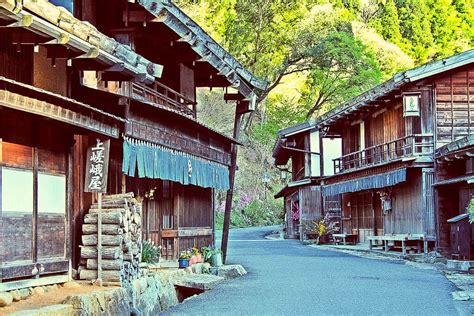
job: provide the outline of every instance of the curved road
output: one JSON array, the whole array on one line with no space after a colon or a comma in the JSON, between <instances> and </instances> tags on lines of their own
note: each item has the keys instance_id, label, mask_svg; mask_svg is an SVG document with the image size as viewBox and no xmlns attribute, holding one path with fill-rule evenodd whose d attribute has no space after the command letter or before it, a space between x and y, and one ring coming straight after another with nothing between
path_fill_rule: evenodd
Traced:
<instances>
[{"instance_id":1,"label":"curved road","mask_svg":"<svg viewBox=\"0 0 474 316\"><path fill-rule=\"evenodd\" d=\"M166 312L169 315L316 315L324 314L351 315L383 314L388 315L453 315L464 314L462 304L453 302L450 293L457 289L437 271L424 270L393 261L367 259L338 252L328 251L305 246L294 240L268 240L263 237L273 229L266 227L262 228L239 229L231 231L228 264L237 263L241 264L248 270L248 275L236 280L225 282L210 291L190 299Z\"/></svg>"}]
</instances>

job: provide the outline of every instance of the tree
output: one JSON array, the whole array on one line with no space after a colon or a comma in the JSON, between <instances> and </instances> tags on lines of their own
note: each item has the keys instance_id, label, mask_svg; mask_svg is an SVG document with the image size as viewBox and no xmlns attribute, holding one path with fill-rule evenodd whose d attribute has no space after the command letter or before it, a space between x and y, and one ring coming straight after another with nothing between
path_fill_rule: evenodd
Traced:
<instances>
[{"instance_id":1,"label":"tree","mask_svg":"<svg viewBox=\"0 0 474 316\"><path fill-rule=\"evenodd\" d=\"M433 55L433 36L431 32L430 14L429 9L424 0L397 0L397 6L400 19L400 29L402 37L401 44L405 51L408 51L418 64L424 63Z\"/></svg>"},{"instance_id":2,"label":"tree","mask_svg":"<svg viewBox=\"0 0 474 316\"><path fill-rule=\"evenodd\" d=\"M377 4L378 10L375 17L369 24L377 30L377 31L384 39L396 44L400 43L401 37L399 24L399 20L398 11L396 6L394 0L386 0Z\"/></svg>"},{"instance_id":3,"label":"tree","mask_svg":"<svg viewBox=\"0 0 474 316\"><path fill-rule=\"evenodd\" d=\"M308 79L307 89L303 94L303 102L308 111L306 116L307 120L320 110L324 108L328 110L380 82L381 74L377 63L372 55L361 42L353 38L350 34L343 32L329 34L318 46L312 48L312 66L309 72Z\"/></svg>"}]
</instances>

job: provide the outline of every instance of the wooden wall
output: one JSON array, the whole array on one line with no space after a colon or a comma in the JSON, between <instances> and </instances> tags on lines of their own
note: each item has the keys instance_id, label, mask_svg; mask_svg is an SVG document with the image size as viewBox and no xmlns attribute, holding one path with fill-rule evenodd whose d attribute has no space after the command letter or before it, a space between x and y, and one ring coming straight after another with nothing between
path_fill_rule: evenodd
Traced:
<instances>
[{"instance_id":1,"label":"wooden wall","mask_svg":"<svg viewBox=\"0 0 474 316\"><path fill-rule=\"evenodd\" d=\"M48 58L48 50L41 45L38 52L33 54L33 86L65 96L68 96L68 81L66 59L54 59Z\"/></svg>"},{"instance_id":2,"label":"wooden wall","mask_svg":"<svg viewBox=\"0 0 474 316\"><path fill-rule=\"evenodd\" d=\"M18 47L11 44L13 40L12 33L7 34L7 31L0 31L0 75L24 83L31 84L33 77L33 50L32 46L22 46Z\"/></svg>"},{"instance_id":3,"label":"wooden wall","mask_svg":"<svg viewBox=\"0 0 474 316\"><path fill-rule=\"evenodd\" d=\"M395 187L392 192L392 211L385 215L384 224L384 230L386 234L402 234L406 233L435 235L435 225L434 210L432 188L432 172L427 172L423 173L421 169L414 169L408 171L408 181Z\"/></svg>"},{"instance_id":4,"label":"wooden wall","mask_svg":"<svg viewBox=\"0 0 474 316\"><path fill-rule=\"evenodd\" d=\"M302 223L321 219L324 215L324 211L322 207L322 201L321 186L304 186L299 189L300 212L301 210L300 220Z\"/></svg>"},{"instance_id":5,"label":"wooden wall","mask_svg":"<svg viewBox=\"0 0 474 316\"><path fill-rule=\"evenodd\" d=\"M446 144L473 133L474 125L474 66L471 65L451 73L446 74L435 81L436 89L436 149Z\"/></svg>"}]
</instances>

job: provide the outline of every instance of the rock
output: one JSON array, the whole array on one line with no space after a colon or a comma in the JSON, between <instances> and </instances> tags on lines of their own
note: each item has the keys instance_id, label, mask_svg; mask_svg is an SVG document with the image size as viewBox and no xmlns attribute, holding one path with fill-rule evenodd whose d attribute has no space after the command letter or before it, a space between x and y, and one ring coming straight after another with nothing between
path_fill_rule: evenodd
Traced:
<instances>
[{"instance_id":1,"label":"rock","mask_svg":"<svg viewBox=\"0 0 474 316\"><path fill-rule=\"evenodd\" d=\"M76 282L67 282L62 285L65 288L79 288L80 286L81 285Z\"/></svg>"},{"instance_id":2,"label":"rock","mask_svg":"<svg viewBox=\"0 0 474 316\"><path fill-rule=\"evenodd\" d=\"M457 270L468 272L473 269L474 269L474 261L467 261L451 260L447 260L447 267L448 269Z\"/></svg>"},{"instance_id":3,"label":"rock","mask_svg":"<svg viewBox=\"0 0 474 316\"><path fill-rule=\"evenodd\" d=\"M464 291L457 291L451 293L454 300L459 301L468 301L472 299L474 299L474 292Z\"/></svg>"},{"instance_id":4,"label":"rock","mask_svg":"<svg viewBox=\"0 0 474 316\"><path fill-rule=\"evenodd\" d=\"M21 300L21 297L18 291L19 290L14 290L16 291L11 291L10 293L12 296L14 302L17 302Z\"/></svg>"},{"instance_id":5,"label":"rock","mask_svg":"<svg viewBox=\"0 0 474 316\"><path fill-rule=\"evenodd\" d=\"M66 305L60 304L58 305L52 305L41 308L34 310L27 310L16 312L9 315L16 316L66 316L73 315L73 307L70 305Z\"/></svg>"},{"instance_id":6,"label":"rock","mask_svg":"<svg viewBox=\"0 0 474 316\"><path fill-rule=\"evenodd\" d=\"M7 292L0 292L0 307L3 307L11 305L13 301L13 295Z\"/></svg>"},{"instance_id":7,"label":"rock","mask_svg":"<svg viewBox=\"0 0 474 316\"><path fill-rule=\"evenodd\" d=\"M185 276L179 277L174 280L174 285L179 286L203 290L209 290L224 280L225 279L219 276L200 274L191 274Z\"/></svg>"},{"instance_id":8,"label":"rock","mask_svg":"<svg viewBox=\"0 0 474 316\"><path fill-rule=\"evenodd\" d=\"M159 292L159 301L161 309L161 310L165 310L175 305L179 304L179 303L176 291L174 285L169 276L166 278L162 275L161 288Z\"/></svg>"},{"instance_id":9,"label":"rock","mask_svg":"<svg viewBox=\"0 0 474 316\"><path fill-rule=\"evenodd\" d=\"M247 274L246 270L240 265L226 265L218 268L217 273L217 275L224 278L225 279L232 279L243 276L243 275Z\"/></svg>"},{"instance_id":10,"label":"rock","mask_svg":"<svg viewBox=\"0 0 474 316\"><path fill-rule=\"evenodd\" d=\"M29 297L31 294L29 289L21 289L17 291L21 299L22 300L23 300Z\"/></svg>"},{"instance_id":11,"label":"rock","mask_svg":"<svg viewBox=\"0 0 474 316\"><path fill-rule=\"evenodd\" d=\"M45 294L45 292L43 288L41 287L37 287L33 288L33 295L41 295Z\"/></svg>"},{"instance_id":12,"label":"rock","mask_svg":"<svg viewBox=\"0 0 474 316\"><path fill-rule=\"evenodd\" d=\"M205 262L205 263L202 264L202 273L207 274L211 273L210 272L210 270L211 266L210 263Z\"/></svg>"}]
</instances>

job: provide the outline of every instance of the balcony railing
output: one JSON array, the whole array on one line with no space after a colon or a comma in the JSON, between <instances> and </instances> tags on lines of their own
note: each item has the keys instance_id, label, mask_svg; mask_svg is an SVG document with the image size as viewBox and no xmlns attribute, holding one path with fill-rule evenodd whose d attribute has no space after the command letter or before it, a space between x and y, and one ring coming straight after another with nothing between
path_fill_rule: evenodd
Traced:
<instances>
[{"instance_id":1,"label":"balcony railing","mask_svg":"<svg viewBox=\"0 0 474 316\"><path fill-rule=\"evenodd\" d=\"M370 147L360 151L354 152L333 160L335 173L339 173L351 170L379 165L401 159L414 157L415 158L432 156L434 147L433 135L411 135L382 144Z\"/></svg>"},{"instance_id":2,"label":"balcony railing","mask_svg":"<svg viewBox=\"0 0 474 316\"><path fill-rule=\"evenodd\" d=\"M170 108L191 117L196 118L196 103L178 92L160 83L155 82L152 87L147 86L139 83L132 83L131 96L134 99L142 100L147 101Z\"/></svg>"}]
</instances>

